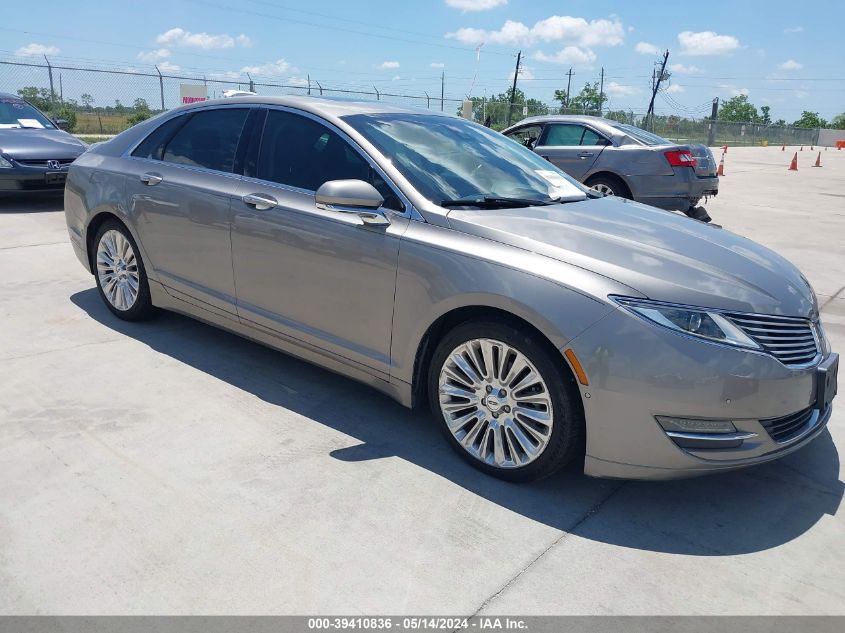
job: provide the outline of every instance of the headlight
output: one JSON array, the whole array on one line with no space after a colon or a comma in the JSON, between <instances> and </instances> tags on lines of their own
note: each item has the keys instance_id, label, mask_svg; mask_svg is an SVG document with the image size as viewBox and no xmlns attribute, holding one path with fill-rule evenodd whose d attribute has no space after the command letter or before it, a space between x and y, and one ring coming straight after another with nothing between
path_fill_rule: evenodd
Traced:
<instances>
[{"instance_id":1,"label":"headlight","mask_svg":"<svg viewBox=\"0 0 845 633\"><path fill-rule=\"evenodd\" d=\"M13 166L10 162L1 155L0 156L0 168L12 168Z\"/></svg>"},{"instance_id":2,"label":"headlight","mask_svg":"<svg viewBox=\"0 0 845 633\"><path fill-rule=\"evenodd\" d=\"M610 297L615 301L639 316L655 324L689 335L720 343L754 349L760 349L759 345L735 325L718 312L702 308L697 308L623 297Z\"/></svg>"}]
</instances>

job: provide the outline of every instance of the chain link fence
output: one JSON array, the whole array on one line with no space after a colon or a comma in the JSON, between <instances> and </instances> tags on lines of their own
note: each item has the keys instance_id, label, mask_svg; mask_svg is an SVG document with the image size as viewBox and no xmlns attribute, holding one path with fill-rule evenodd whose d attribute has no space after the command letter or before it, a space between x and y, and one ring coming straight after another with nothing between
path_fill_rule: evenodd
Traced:
<instances>
[{"instance_id":1,"label":"chain link fence","mask_svg":"<svg viewBox=\"0 0 845 633\"><path fill-rule=\"evenodd\" d=\"M375 100L461 114L465 101L461 99L432 97L426 94L412 94L325 85L318 81L276 82L239 73L211 73L205 76L102 67L96 68L12 60L0 60L0 92L20 94L54 118L67 120L72 133L83 135L110 135L118 133L155 113L181 105L181 88L182 84L203 85L209 98L221 97L225 90L247 90L271 96L307 94ZM818 143L819 130L811 129L656 115L647 126L651 131L674 142L737 146L774 145L812 145ZM533 99L514 104L497 98L471 97L471 118L494 129L500 130L527 117L554 114L577 114L598 115L645 128L645 113L621 110L599 112L581 108L563 108L560 103L547 103Z\"/></svg>"}]
</instances>

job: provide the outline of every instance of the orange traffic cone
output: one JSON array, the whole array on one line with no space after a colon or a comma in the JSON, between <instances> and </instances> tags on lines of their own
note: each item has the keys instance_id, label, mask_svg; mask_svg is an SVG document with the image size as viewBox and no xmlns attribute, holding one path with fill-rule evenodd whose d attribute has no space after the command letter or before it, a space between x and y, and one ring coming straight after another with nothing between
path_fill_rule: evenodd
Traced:
<instances>
[{"instance_id":1,"label":"orange traffic cone","mask_svg":"<svg viewBox=\"0 0 845 633\"><path fill-rule=\"evenodd\" d=\"M723 153L727 153L728 149L728 144L724 145L722 149L723 149Z\"/></svg>"},{"instance_id":2,"label":"orange traffic cone","mask_svg":"<svg viewBox=\"0 0 845 633\"><path fill-rule=\"evenodd\" d=\"M717 170L717 176L721 177L725 177L724 170L724 160L725 154L723 151Z\"/></svg>"},{"instance_id":3,"label":"orange traffic cone","mask_svg":"<svg viewBox=\"0 0 845 633\"><path fill-rule=\"evenodd\" d=\"M820 158L821 152L819 152L817 158L813 167L822 167L821 163L820 162Z\"/></svg>"},{"instance_id":4,"label":"orange traffic cone","mask_svg":"<svg viewBox=\"0 0 845 633\"><path fill-rule=\"evenodd\" d=\"M797 153L796 151L788 169L789 170L794 171L798 171Z\"/></svg>"}]
</instances>

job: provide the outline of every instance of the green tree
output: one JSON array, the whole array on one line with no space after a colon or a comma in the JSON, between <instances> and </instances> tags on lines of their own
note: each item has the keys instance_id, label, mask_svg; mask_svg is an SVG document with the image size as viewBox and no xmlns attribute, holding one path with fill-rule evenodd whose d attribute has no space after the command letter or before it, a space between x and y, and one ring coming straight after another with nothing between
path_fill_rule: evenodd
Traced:
<instances>
[{"instance_id":1,"label":"green tree","mask_svg":"<svg viewBox=\"0 0 845 633\"><path fill-rule=\"evenodd\" d=\"M604 103L608 100L607 96L599 92L599 82L595 82L591 84L588 81L578 95L571 99L569 110L572 111L582 112L588 114L598 114L602 111Z\"/></svg>"},{"instance_id":2,"label":"green tree","mask_svg":"<svg viewBox=\"0 0 845 633\"><path fill-rule=\"evenodd\" d=\"M633 114L622 110L610 110L604 113L605 118L623 123L634 124L634 119Z\"/></svg>"},{"instance_id":3,"label":"green tree","mask_svg":"<svg viewBox=\"0 0 845 633\"><path fill-rule=\"evenodd\" d=\"M38 88L33 86L29 86L19 89L17 92L18 95L29 102L37 108L44 111L48 111L50 108L52 103L51 94L48 88Z\"/></svg>"},{"instance_id":4,"label":"green tree","mask_svg":"<svg viewBox=\"0 0 845 633\"><path fill-rule=\"evenodd\" d=\"M761 113L760 118L760 123L766 125L770 125L772 121L771 122L770 110L770 106L765 105L760 108Z\"/></svg>"},{"instance_id":5,"label":"green tree","mask_svg":"<svg viewBox=\"0 0 845 633\"><path fill-rule=\"evenodd\" d=\"M52 118L55 120L64 120L66 123L66 131L73 132L76 127L77 119L76 111L69 105L62 105L50 113Z\"/></svg>"},{"instance_id":6,"label":"green tree","mask_svg":"<svg viewBox=\"0 0 845 633\"><path fill-rule=\"evenodd\" d=\"M718 120L724 121L745 122L754 122L758 121L758 116L757 109L753 104L749 102L747 95L742 94L733 97L727 101L723 103L718 112Z\"/></svg>"},{"instance_id":7,"label":"green tree","mask_svg":"<svg viewBox=\"0 0 845 633\"><path fill-rule=\"evenodd\" d=\"M564 113L566 109L566 106L569 100L569 93L565 90L559 89L554 90L554 100L560 102L559 112Z\"/></svg>"},{"instance_id":8,"label":"green tree","mask_svg":"<svg viewBox=\"0 0 845 633\"><path fill-rule=\"evenodd\" d=\"M793 127L806 128L825 128L828 124L826 120L820 117L817 112L803 111L801 117L793 123Z\"/></svg>"},{"instance_id":9,"label":"green tree","mask_svg":"<svg viewBox=\"0 0 845 633\"><path fill-rule=\"evenodd\" d=\"M94 102L94 98L88 93L83 93L80 97L81 102L86 109L91 109L92 105Z\"/></svg>"},{"instance_id":10,"label":"green tree","mask_svg":"<svg viewBox=\"0 0 845 633\"><path fill-rule=\"evenodd\" d=\"M774 121L773 125L778 126L784 127L787 126L787 122L783 119L782 118L775 121Z\"/></svg>"},{"instance_id":11,"label":"green tree","mask_svg":"<svg viewBox=\"0 0 845 633\"><path fill-rule=\"evenodd\" d=\"M830 123L830 127L836 129L845 129L845 111L832 119Z\"/></svg>"}]
</instances>

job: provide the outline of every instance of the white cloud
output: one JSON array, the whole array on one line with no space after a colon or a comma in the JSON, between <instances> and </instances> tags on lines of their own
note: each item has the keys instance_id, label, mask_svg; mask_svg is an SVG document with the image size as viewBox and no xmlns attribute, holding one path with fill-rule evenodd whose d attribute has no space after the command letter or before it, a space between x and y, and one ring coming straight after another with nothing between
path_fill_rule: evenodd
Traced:
<instances>
[{"instance_id":1,"label":"white cloud","mask_svg":"<svg viewBox=\"0 0 845 633\"><path fill-rule=\"evenodd\" d=\"M703 71L698 67L693 65L685 65L680 63L668 65L668 68L671 72L679 74L697 74Z\"/></svg>"},{"instance_id":2,"label":"white cloud","mask_svg":"<svg viewBox=\"0 0 845 633\"><path fill-rule=\"evenodd\" d=\"M383 61L379 66L379 68L384 69L395 69L400 67L400 63L397 61Z\"/></svg>"},{"instance_id":3,"label":"white cloud","mask_svg":"<svg viewBox=\"0 0 845 633\"><path fill-rule=\"evenodd\" d=\"M171 53L169 49L163 48L140 52L136 55L138 60L149 63L155 63L170 57Z\"/></svg>"},{"instance_id":4,"label":"white cloud","mask_svg":"<svg viewBox=\"0 0 845 633\"><path fill-rule=\"evenodd\" d=\"M252 45L250 38L244 34L233 37L227 34L220 34L214 35L203 32L193 33L178 27L159 34L156 39L157 43L165 45L190 47L206 49L215 49L232 48L237 45L246 47Z\"/></svg>"},{"instance_id":5,"label":"white cloud","mask_svg":"<svg viewBox=\"0 0 845 633\"><path fill-rule=\"evenodd\" d=\"M799 70L803 68L803 64L800 63L792 59L791 58L778 66L781 70Z\"/></svg>"},{"instance_id":6,"label":"white cloud","mask_svg":"<svg viewBox=\"0 0 845 633\"><path fill-rule=\"evenodd\" d=\"M667 93L672 94L682 93L686 91L685 90L681 85L674 84L670 84L666 90Z\"/></svg>"},{"instance_id":7,"label":"white cloud","mask_svg":"<svg viewBox=\"0 0 845 633\"><path fill-rule=\"evenodd\" d=\"M15 55L21 57L25 57L47 55L55 55L59 54L60 50L58 47L36 43L32 43L19 48L15 51Z\"/></svg>"},{"instance_id":8,"label":"white cloud","mask_svg":"<svg viewBox=\"0 0 845 633\"><path fill-rule=\"evenodd\" d=\"M295 71L292 65L282 58L273 62L269 62L258 65L242 67L240 71L242 75L248 73L251 75L264 76L274 76L283 74L290 71Z\"/></svg>"},{"instance_id":9,"label":"white cloud","mask_svg":"<svg viewBox=\"0 0 845 633\"><path fill-rule=\"evenodd\" d=\"M805 27L801 26L798 26L794 27L785 28L783 33L789 34L803 32Z\"/></svg>"},{"instance_id":10,"label":"white cloud","mask_svg":"<svg viewBox=\"0 0 845 633\"><path fill-rule=\"evenodd\" d=\"M678 40L681 46L681 54L695 56L710 56L725 55L729 54L740 47L740 42L736 37L728 35L721 35L711 31L693 32L689 31L685 31L678 34Z\"/></svg>"},{"instance_id":11,"label":"white cloud","mask_svg":"<svg viewBox=\"0 0 845 633\"><path fill-rule=\"evenodd\" d=\"M391 81L396 81L401 80L401 76L400 75L396 75L391 78Z\"/></svg>"},{"instance_id":12,"label":"white cloud","mask_svg":"<svg viewBox=\"0 0 845 633\"><path fill-rule=\"evenodd\" d=\"M612 80L605 88L605 92L609 95L614 96L628 96L641 93L641 89L635 86L625 85L620 84Z\"/></svg>"},{"instance_id":13,"label":"white cloud","mask_svg":"<svg viewBox=\"0 0 845 633\"><path fill-rule=\"evenodd\" d=\"M431 68L441 69L445 67L445 63L436 62L432 62L430 65Z\"/></svg>"},{"instance_id":14,"label":"white cloud","mask_svg":"<svg viewBox=\"0 0 845 633\"><path fill-rule=\"evenodd\" d=\"M287 83L290 85L300 87L308 87L308 82L307 78L305 78L294 76L288 77Z\"/></svg>"},{"instance_id":15,"label":"white cloud","mask_svg":"<svg viewBox=\"0 0 845 633\"><path fill-rule=\"evenodd\" d=\"M525 80L531 80L535 79L535 75L530 67L521 64L519 72L519 78ZM511 71L508 76L507 82L513 82L513 71Z\"/></svg>"},{"instance_id":16,"label":"white cloud","mask_svg":"<svg viewBox=\"0 0 845 633\"><path fill-rule=\"evenodd\" d=\"M807 92L802 90L796 90L795 92L795 96L800 99L804 99L808 97L809 96Z\"/></svg>"},{"instance_id":17,"label":"white cloud","mask_svg":"<svg viewBox=\"0 0 845 633\"><path fill-rule=\"evenodd\" d=\"M582 47L603 46L614 46L624 43L624 26L618 19L611 20L601 19L589 21L579 17L553 15L537 22L531 28L519 21L507 20L499 30L491 31L476 28L464 27L444 35L449 39L455 39L466 44L478 45L484 43L503 45L521 45L530 46L540 41L544 42L561 41Z\"/></svg>"},{"instance_id":18,"label":"white cloud","mask_svg":"<svg viewBox=\"0 0 845 633\"><path fill-rule=\"evenodd\" d=\"M653 44L646 42L638 42L635 47L635 52L645 55L656 55L660 53L660 49Z\"/></svg>"},{"instance_id":19,"label":"white cloud","mask_svg":"<svg viewBox=\"0 0 845 633\"><path fill-rule=\"evenodd\" d=\"M180 70L179 66L168 61L163 61L157 65L159 70L163 72L175 72Z\"/></svg>"},{"instance_id":20,"label":"white cloud","mask_svg":"<svg viewBox=\"0 0 845 633\"><path fill-rule=\"evenodd\" d=\"M453 8L459 9L465 12L482 11L487 10L506 5L509 0L445 0L447 5Z\"/></svg>"},{"instance_id":21,"label":"white cloud","mask_svg":"<svg viewBox=\"0 0 845 633\"><path fill-rule=\"evenodd\" d=\"M750 93L749 89L744 87L742 88L738 88L732 84L727 84L721 83L716 86L726 92L727 92L732 96L738 96L743 95L748 96Z\"/></svg>"},{"instance_id":22,"label":"white cloud","mask_svg":"<svg viewBox=\"0 0 845 633\"><path fill-rule=\"evenodd\" d=\"M590 66L596 59L595 53L589 49L582 49L575 46L567 46L556 53L552 55L548 55L541 51L536 52L532 57L539 61L570 65L584 67Z\"/></svg>"}]
</instances>

